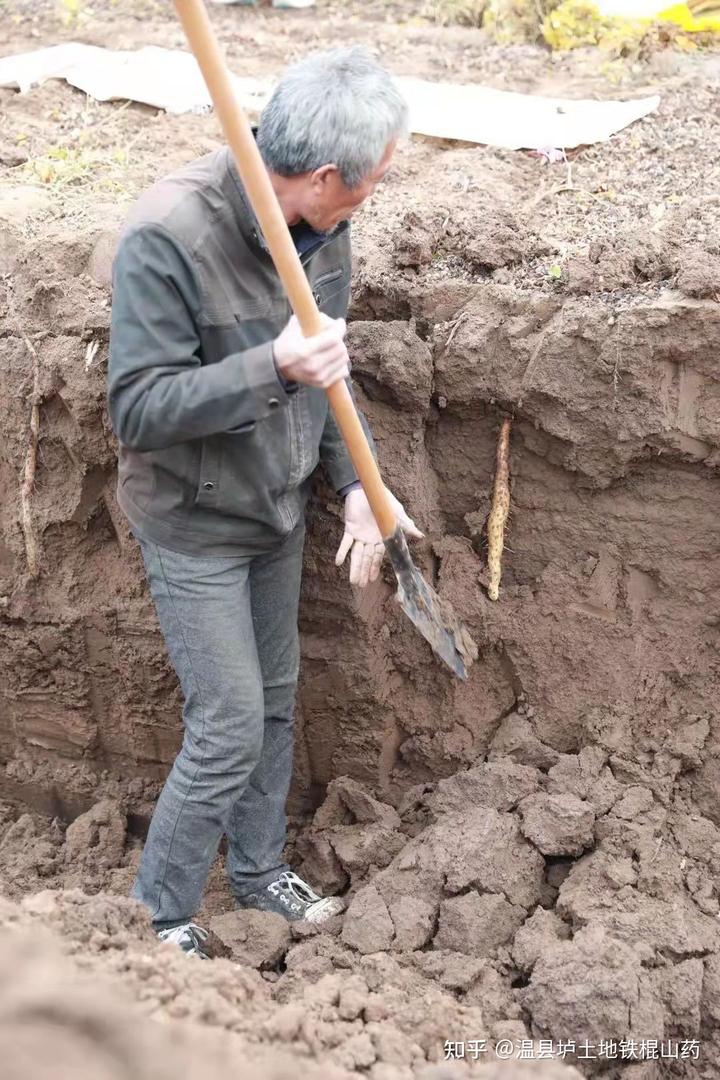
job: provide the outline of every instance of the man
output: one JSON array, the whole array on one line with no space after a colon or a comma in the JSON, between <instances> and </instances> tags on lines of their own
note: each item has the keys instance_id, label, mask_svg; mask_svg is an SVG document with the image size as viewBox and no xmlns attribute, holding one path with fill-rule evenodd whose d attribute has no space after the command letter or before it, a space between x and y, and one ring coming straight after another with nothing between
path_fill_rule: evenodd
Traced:
<instances>
[{"instance_id":1,"label":"man","mask_svg":"<svg viewBox=\"0 0 720 1080\"><path fill-rule=\"evenodd\" d=\"M204 958L206 933L192 921L222 834L227 835L229 883L239 904L318 922L343 909L341 900L321 897L284 863L285 805L292 767L292 718L299 657L297 625L305 503L318 461L345 502L345 530L335 562L340 566L350 551L350 581L360 587L377 578L383 553L382 540L328 407L324 388L349 376L344 334L350 279L349 217L383 178L406 123L406 106L387 73L360 47L313 56L287 70L262 115L256 139L324 319L323 333L305 340L290 309L228 149L222 148L162 180L140 199L124 231L115 260L108 393L110 417L120 443L118 500L139 542L159 622L184 695L184 742L157 803L132 894L148 906L156 932L188 953ZM421 535L394 499L397 516L410 536Z\"/></svg>"}]
</instances>

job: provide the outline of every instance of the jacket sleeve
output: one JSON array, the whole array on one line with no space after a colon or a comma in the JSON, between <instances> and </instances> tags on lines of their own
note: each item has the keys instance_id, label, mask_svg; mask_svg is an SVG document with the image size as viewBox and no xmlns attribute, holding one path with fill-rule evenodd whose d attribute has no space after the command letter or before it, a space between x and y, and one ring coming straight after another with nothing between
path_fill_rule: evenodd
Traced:
<instances>
[{"instance_id":1,"label":"jacket sleeve","mask_svg":"<svg viewBox=\"0 0 720 1080\"><path fill-rule=\"evenodd\" d=\"M358 479L357 473L351 460L331 410L328 408L328 414L321 440L319 451L320 460L326 471L333 487L337 492ZM358 410L360 419L374 457L377 457L374 441L366 419L362 412ZM352 388L349 378L347 384L352 395Z\"/></svg>"},{"instance_id":2,"label":"jacket sleeve","mask_svg":"<svg viewBox=\"0 0 720 1080\"><path fill-rule=\"evenodd\" d=\"M274 366L272 341L228 356L218 363L202 366L196 320L200 309L200 290L192 263L180 244L160 226L144 225L125 235L119 247L114 266L107 400L112 427L120 442L139 451L161 449L182 442L251 425L290 400Z\"/></svg>"}]
</instances>

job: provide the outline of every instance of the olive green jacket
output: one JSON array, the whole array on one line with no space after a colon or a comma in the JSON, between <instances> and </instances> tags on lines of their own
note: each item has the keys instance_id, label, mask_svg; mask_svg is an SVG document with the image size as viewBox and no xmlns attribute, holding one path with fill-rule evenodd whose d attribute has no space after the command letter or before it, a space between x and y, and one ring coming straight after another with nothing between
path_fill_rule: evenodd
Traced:
<instances>
[{"instance_id":1,"label":"olive green jacket","mask_svg":"<svg viewBox=\"0 0 720 1080\"><path fill-rule=\"evenodd\" d=\"M302 518L313 471L321 461L337 491L358 478L328 408L325 392L285 381L275 367L271 344L290 318L290 308L227 148L200 159L163 179L141 197L125 227L115 259L107 398L111 423L120 443L118 501L136 534L188 554L233 555L265 549L292 531ZM349 227L346 221L329 234L318 234L305 225L292 230L320 309L333 317L346 317L351 269Z\"/></svg>"}]
</instances>

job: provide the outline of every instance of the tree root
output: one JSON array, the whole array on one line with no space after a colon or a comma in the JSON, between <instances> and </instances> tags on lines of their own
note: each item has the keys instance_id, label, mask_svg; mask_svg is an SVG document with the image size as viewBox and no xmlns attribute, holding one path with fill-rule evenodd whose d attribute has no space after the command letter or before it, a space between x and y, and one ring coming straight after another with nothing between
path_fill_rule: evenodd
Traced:
<instances>
[{"instance_id":1,"label":"tree root","mask_svg":"<svg viewBox=\"0 0 720 1080\"><path fill-rule=\"evenodd\" d=\"M30 575L34 578L39 576L40 550L35 531L32 510L32 495L36 476L40 421L40 405L41 399L39 357L36 349L15 319L19 334L32 359L33 381L30 399L30 418L27 449L24 462L22 483L20 488L21 522L24 538L27 565ZM11 296L8 289L8 299L10 310L14 312Z\"/></svg>"},{"instance_id":2,"label":"tree root","mask_svg":"<svg viewBox=\"0 0 720 1080\"><path fill-rule=\"evenodd\" d=\"M22 521L28 570L32 577L37 577L39 573L39 548L34 528L31 503L31 495L34 487L37 459L37 450L39 438L39 405L34 387L31 408L29 438L25 459L23 480L20 491Z\"/></svg>"},{"instance_id":3,"label":"tree root","mask_svg":"<svg viewBox=\"0 0 720 1080\"><path fill-rule=\"evenodd\" d=\"M504 531L510 507L509 464L509 439L512 421L508 418L503 419L496 452L496 468L491 507L487 525L488 547L488 569L489 573L488 596L493 602L498 600L502 569L502 555L504 544Z\"/></svg>"}]
</instances>

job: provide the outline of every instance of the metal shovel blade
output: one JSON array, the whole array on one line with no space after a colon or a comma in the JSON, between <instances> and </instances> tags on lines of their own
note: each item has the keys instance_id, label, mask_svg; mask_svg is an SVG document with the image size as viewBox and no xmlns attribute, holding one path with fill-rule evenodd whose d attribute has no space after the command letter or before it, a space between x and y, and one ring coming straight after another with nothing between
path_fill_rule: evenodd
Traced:
<instances>
[{"instance_id":1,"label":"metal shovel blade","mask_svg":"<svg viewBox=\"0 0 720 1080\"><path fill-rule=\"evenodd\" d=\"M427 583L413 563L404 533L398 524L393 535L384 541L390 559L398 581L397 598L403 610L430 645L437 656L442 659L459 678L465 680L467 676L465 660L474 658L476 651L467 631L458 621L448 606Z\"/></svg>"}]
</instances>

